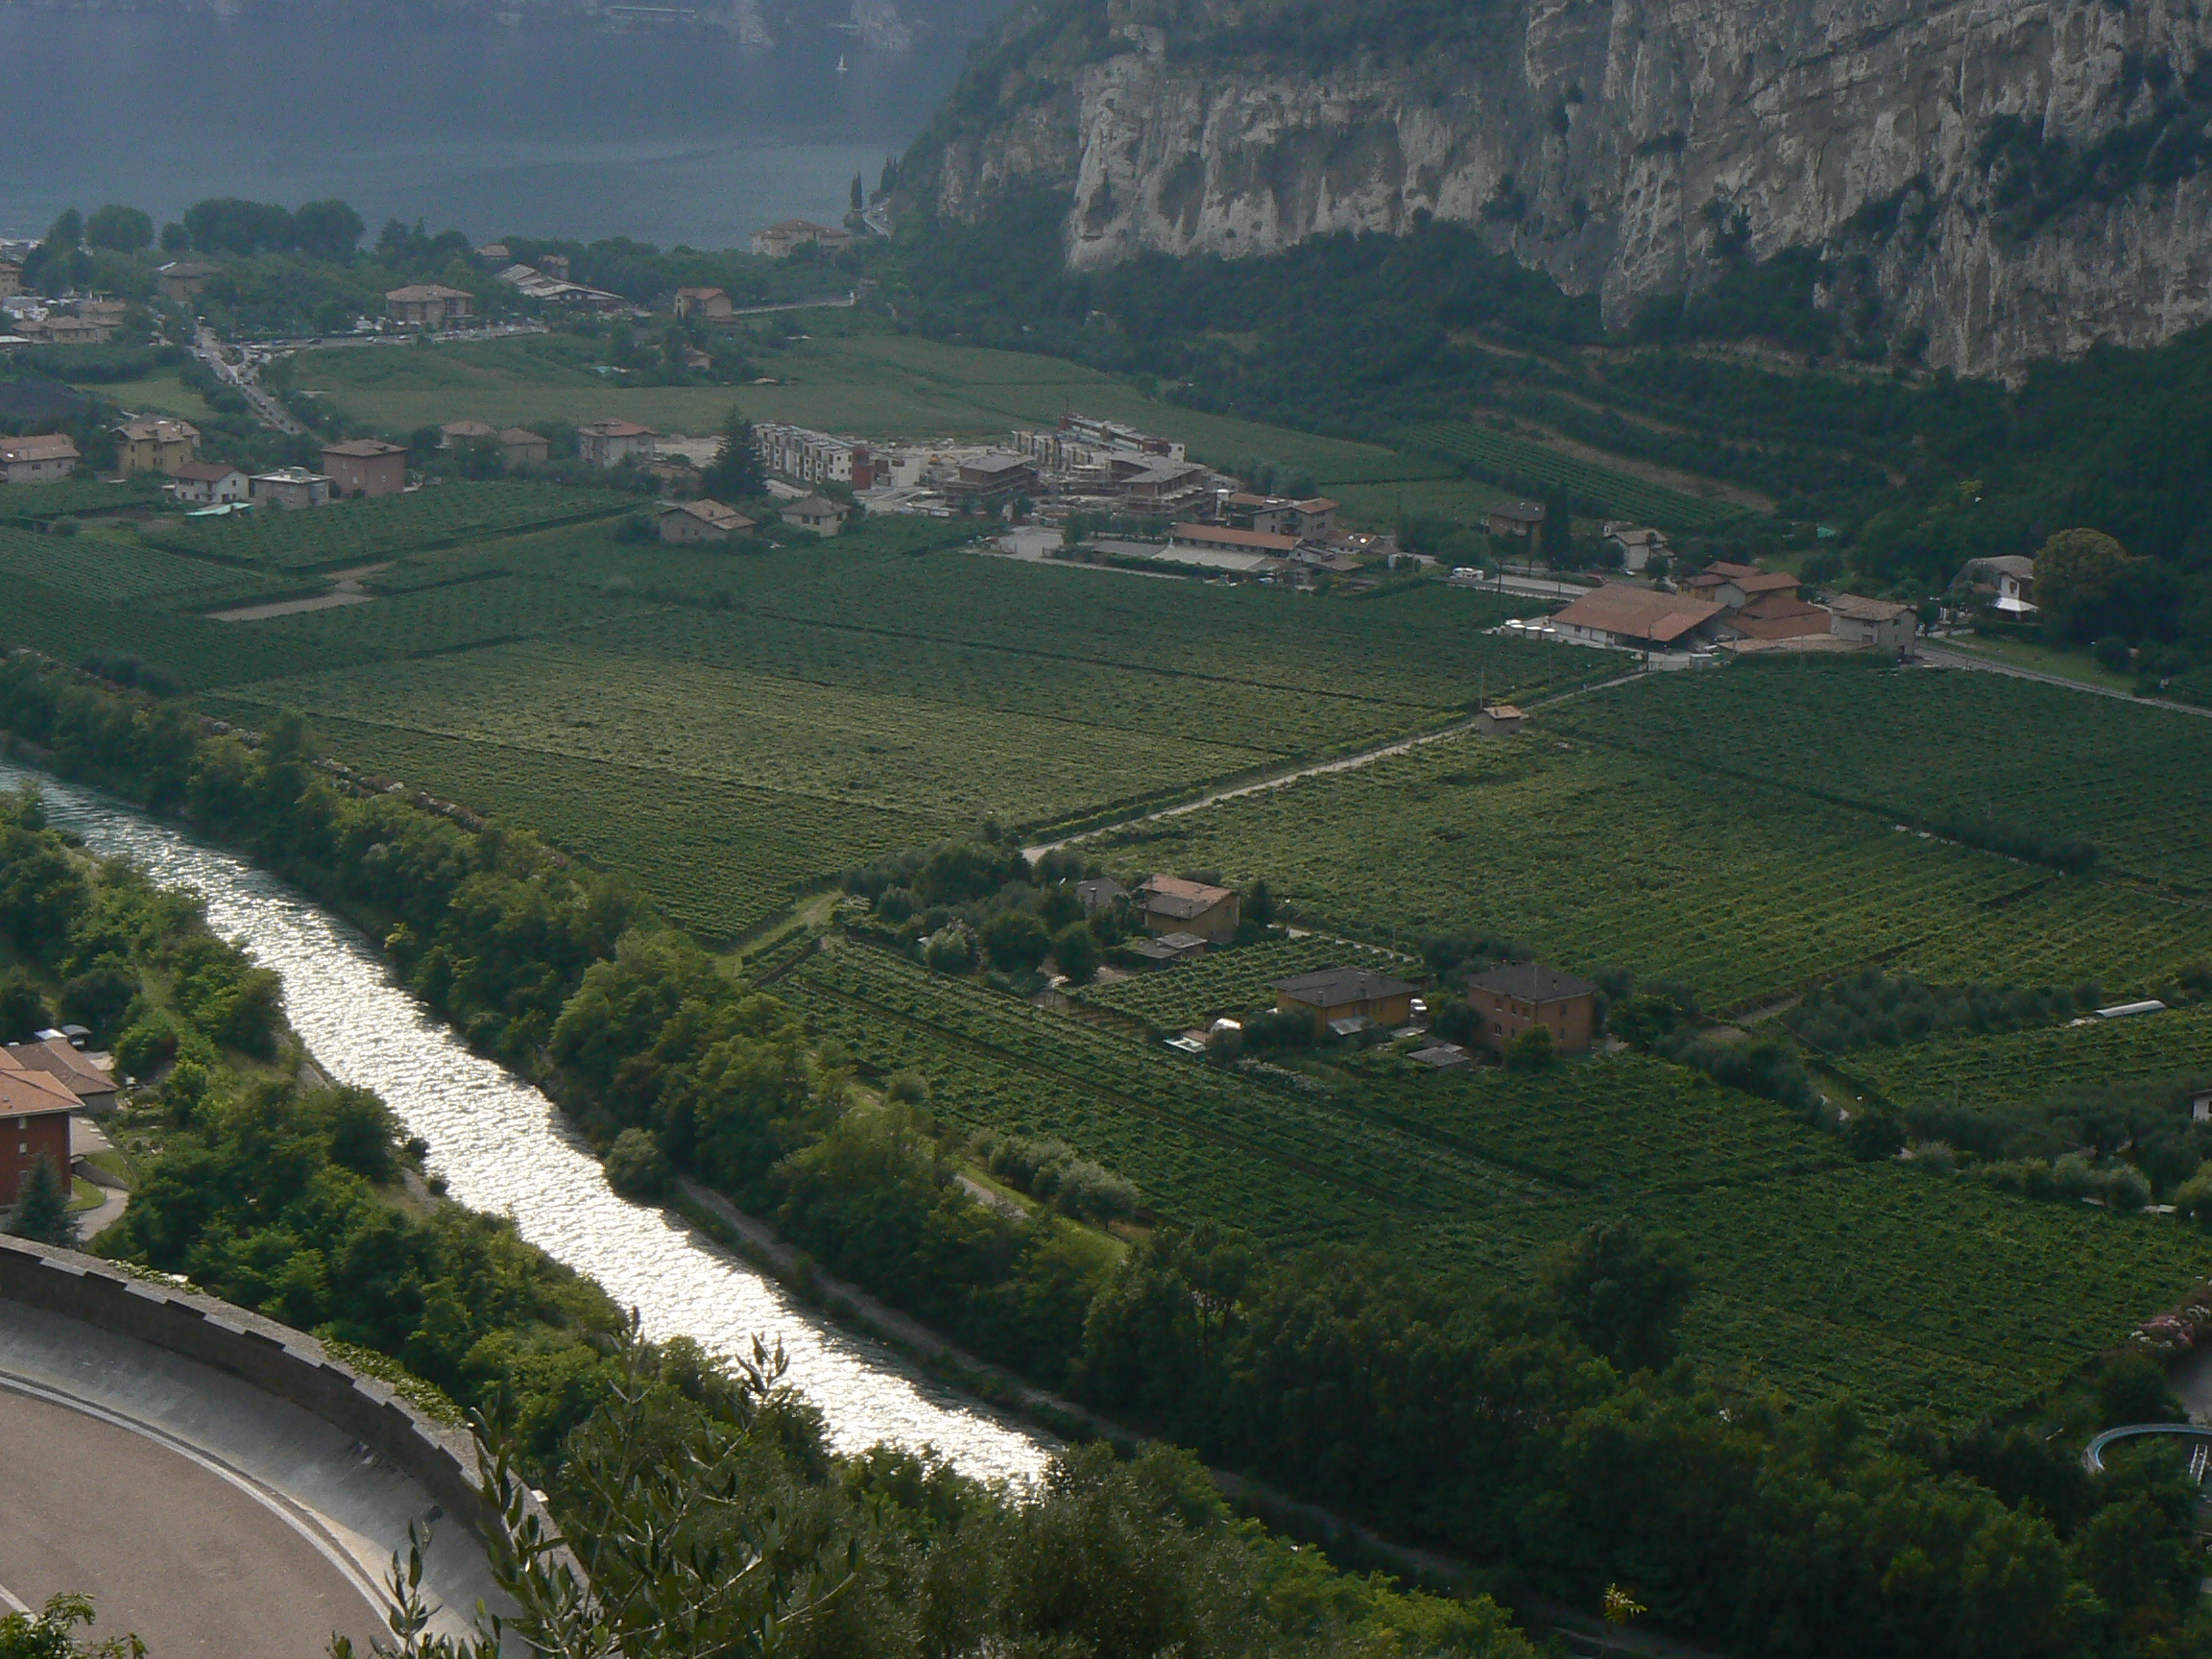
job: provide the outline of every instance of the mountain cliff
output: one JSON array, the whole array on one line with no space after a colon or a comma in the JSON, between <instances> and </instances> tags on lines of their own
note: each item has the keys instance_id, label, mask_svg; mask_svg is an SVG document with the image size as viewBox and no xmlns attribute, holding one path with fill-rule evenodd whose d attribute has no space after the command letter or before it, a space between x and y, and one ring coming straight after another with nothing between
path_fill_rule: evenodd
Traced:
<instances>
[{"instance_id":1,"label":"mountain cliff","mask_svg":"<svg viewBox=\"0 0 2212 1659\"><path fill-rule=\"evenodd\" d=\"M2095 344L2148 345L2212 317L2211 16L2193 0L1032 0L1001 23L906 171L910 187L938 217L974 224L1016 197L1065 197L1064 255L1070 269L1101 268L1147 252L1255 256L1328 231L1401 233L1427 216L1464 223L1573 295L1596 294L1614 328L1795 250L1805 287L1864 354L1887 349L1970 373L2012 373L2037 357L2077 355Z\"/></svg>"}]
</instances>

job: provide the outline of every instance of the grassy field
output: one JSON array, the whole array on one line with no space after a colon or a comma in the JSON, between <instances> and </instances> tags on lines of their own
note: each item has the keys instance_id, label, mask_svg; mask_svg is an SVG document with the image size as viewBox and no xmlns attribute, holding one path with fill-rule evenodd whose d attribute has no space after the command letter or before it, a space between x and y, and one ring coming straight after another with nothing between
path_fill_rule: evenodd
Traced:
<instances>
[{"instance_id":1,"label":"grassy field","mask_svg":"<svg viewBox=\"0 0 2212 1659\"><path fill-rule=\"evenodd\" d=\"M2018 1201L1897 1165L1862 1166L1776 1107L1632 1055L1581 1062L1544 1075L1399 1076L1388 1067L1334 1074L1322 1093L1297 1092L1212 1068L856 947L813 958L779 990L873 1069L919 1070L930 1081L934 1110L964 1126L1059 1137L1135 1179L1158 1213L1248 1228L1280 1248L1332 1240L1371 1243L1448 1276L1524 1278L1546 1250L1596 1216L1631 1213L1688 1240L1702 1286L1686 1326L1692 1353L1720 1376L1749 1385L1768 1379L1807 1401L1848 1387L1878 1411L1923 1406L1961 1416L2000 1407L2058 1379L2080 1356L2107 1346L2212 1265L2212 1242L2171 1220Z\"/></svg>"},{"instance_id":2,"label":"grassy field","mask_svg":"<svg viewBox=\"0 0 2212 1659\"><path fill-rule=\"evenodd\" d=\"M1943 639L1936 642L1943 649L1984 658L2108 690L2132 694L2136 681L2132 673L2116 673L2100 665L2084 648L2056 646L2027 641L1977 637Z\"/></svg>"},{"instance_id":3,"label":"grassy field","mask_svg":"<svg viewBox=\"0 0 2212 1659\"><path fill-rule=\"evenodd\" d=\"M195 421L212 421L216 413L201 395L183 385L177 371L171 368L134 381L101 383L95 389L104 399L140 415L161 414Z\"/></svg>"}]
</instances>

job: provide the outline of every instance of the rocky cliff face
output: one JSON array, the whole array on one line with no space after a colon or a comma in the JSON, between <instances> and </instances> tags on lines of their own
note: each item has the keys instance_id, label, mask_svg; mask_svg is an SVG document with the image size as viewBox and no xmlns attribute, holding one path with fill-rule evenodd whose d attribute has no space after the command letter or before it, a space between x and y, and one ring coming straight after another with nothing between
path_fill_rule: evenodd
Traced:
<instances>
[{"instance_id":1,"label":"rocky cliff face","mask_svg":"<svg viewBox=\"0 0 2212 1659\"><path fill-rule=\"evenodd\" d=\"M1652 297L1698 293L1729 266L1800 247L1825 254L1816 297L1861 337L1919 345L1932 364L2004 374L2039 356L2076 354L2099 341L2144 346L2212 316L2212 19L2192 0L1494 0L1479 25L1390 60L1299 51L1293 19L1254 20L1269 0L1050 0L1015 17L938 135L935 203L943 214L972 220L1015 190L1066 191L1066 256L1073 268L1105 266L1142 252L1256 255L1325 231L1401 232L1425 214L1467 223L1573 293L1599 293L1609 325L1624 324Z\"/></svg>"}]
</instances>

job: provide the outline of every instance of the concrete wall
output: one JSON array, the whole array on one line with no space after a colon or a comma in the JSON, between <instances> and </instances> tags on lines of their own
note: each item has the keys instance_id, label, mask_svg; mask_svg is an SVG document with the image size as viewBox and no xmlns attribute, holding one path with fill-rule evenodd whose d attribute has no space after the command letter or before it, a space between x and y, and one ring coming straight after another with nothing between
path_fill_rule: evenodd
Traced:
<instances>
[{"instance_id":1,"label":"concrete wall","mask_svg":"<svg viewBox=\"0 0 2212 1659\"><path fill-rule=\"evenodd\" d=\"M311 1336L219 1300L140 1280L92 1257L0 1236L0 1301L21 1304L198 1361L306 1411L378 1454L447 1512L482 1534L490 1517L473 1482L474 1455L469 1436L425 1418L375 1379L365 1377L328 1357Z\"/></svg>"}]
</instances>

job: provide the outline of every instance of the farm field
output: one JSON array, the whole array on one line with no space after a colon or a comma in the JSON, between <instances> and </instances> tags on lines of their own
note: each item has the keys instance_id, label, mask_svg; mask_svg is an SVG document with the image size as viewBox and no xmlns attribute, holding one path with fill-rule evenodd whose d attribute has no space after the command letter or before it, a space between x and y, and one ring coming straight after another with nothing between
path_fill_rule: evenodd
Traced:
<instances>
[{"instance_id":1,"label":"farm field","mask_svg":"<svg viewBox=\"0 0 2212 1659\"><path fill-rule=\"evenodd\" d=\"M1422 930L1479 929L1505 936L1575 972L1619 965L1646 980L1686 980L1714 1011L1739 1008L1810 981L1882 960L1933 976L2099 982L2117 991L2163 981L2200 951L2200 912L2107 882L2064 881L2015 861L1909 834L1788 793L1732 779L1721 784L1655 772L1633 757L1553 738L1546 722L1516 741L1469 736L1104 837L1091 844L1113 869L1208 868L1241 885L1262 878L1307 920L1382 943Z\"/></svg>"},{"instance_id":2,"label":"farm field","mask_svg":"<svg viewBox=\"0 0 2212 1659\"><path fill-rule=\"evenodd\" d=\"M166 369L137 380L101 383L97 389L103 399L138 415L167 415L198 422L214 421L217 414L200 394L185 387L175 369Z\"/></svg>"},{"instance_id":3,"label":"farm field","mask_svg":"<svg viewBox=\"0 0 2212 1659\"><path fill-rule=\"evenodd\" d=\"M1192 962L1082 987L1070 993L1078 1001L1143 1022L1157 1030L1175 1031L1201 1025L1217 1017L1238 1017L1275 1005L1271 980L1337 966L1366 967L1378 972L1419 974L1421 970L1383 953L1332 939L1310 936L1213 952Z\"/></svg>"},{"instance_id":4,"label":"farm field","mask_svg":"<svg viewBox=\"0 0 2212 1659\"><path fill-rule=\"evenodd\" d=\"M1621 696L1561 709L1556 723L1584 738L1663 758L1719 777L1758 779L1887 816L1935 819L1953 812L2098 845L2104 866L2193 892L2212 894L2212 720L1972 671L1832 669L1801 672L1778 667L1707 675L1656 675Z\"/></svg>"},{"instance_id":5,"label":"farm field","mask_svg":"<svg viewBox=\"0 0 2212 1659\"><path fill-rule=\"evenodd\" d=\"M1893 1102L1960 1105L1973 1110L2030 1104L2067 1088L2194 1080L2212 1087L2212 1002L2149 1016L2003 1034L1956 1033L1911 1045L1858 1050L1837 1057L1839 1070L1868 1082Z\"/></svg>"},{"instance_id":6,"label":"farm field","mask_svg":"<svg viewBox=\"0 0 2212 1659\"><path fill-rule=\"evenodd\" d=\"M1464 421L1434 421L1408 428L1396 436L1410 449L1444 456L1500 479L1559 488L1583 500L1598 503L1626 516L1676 531L1707 530L1743 516L1745 510L1726 500L1696 496L1525 440Z\"/></svg>"},{"instance_id":7,"label":"farm field","mask_svg":"<svg viewBox=\"0 0 2212 1659\"><path fill-rule=\"evenodd\" d=\"M932 1085L932 1111L966 1127L1056 1136L1138 1181L1158 1214L1247 1227L1278 1249L1324 1241L1370 1242L1455 1280L1523 1281L1549 1247L1598 1216L1627 1213L1686 1238L1703 1287L1685 1324L1690 1351L1721 1378L1750 1388L1775 1382L1807 1402L1849 1386L1880 1412L1927 1406L1947 1416L1974 1416L2032 1393L2125 1333L2212 1266L2212 1240L2167 1220L2018 1200L1900 1166L1862 1166L1778 1108L1631 1054L1575 1063L1534 1077L1500 1072L1411 1079L1365 1067L1319 1096L1245 1079L870 950L849 947L812 958L777 991L871 1068L920 1070Z\"/></svg>"},{"instance_id":8,"label":"farm field","mask_svg":"<svg viewBox=\"0 0 2212 1659\"><path fill-rule=\"evenodd\" d=\"M107 484L88 476L75 476L56 482L20 485L0 485L0 523L27 525L51 521L54 517L120 508L143 506L158 497L156 488L132 484Z\"/></svg>"},{"instance_id":9,"label":"farm field","mask_svg":"<svg viewBox=\"0 0 2212 1659\"><path fill-rule=\"evenodd\" d=\"M127 526L116 536L87 533L66 538L0 526L0 579L36 583L83 600L100 603L150 600L181 601L208 593L251 593L276 586L259 575L188 559L141 544Z\"/></svg>"}]
</instances>

